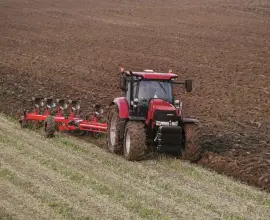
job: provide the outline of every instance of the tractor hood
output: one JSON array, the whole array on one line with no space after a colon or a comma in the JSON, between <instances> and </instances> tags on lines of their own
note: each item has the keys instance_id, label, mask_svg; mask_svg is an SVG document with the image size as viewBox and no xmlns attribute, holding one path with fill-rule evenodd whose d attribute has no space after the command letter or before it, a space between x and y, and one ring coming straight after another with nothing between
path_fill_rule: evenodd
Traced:
<instances>
[{"instance_id":1,"label":"tractor hood","mask_svg":"<svg viewBox=\"0 0 270 220\"><path fill-rule=\"evenodd\" d=\"M168 102L164 100L160 99L151 99L149 102L149 109L153 109L152 108L156 110L162 110L166 111L166 110L170 111L174 111L176 110L174 106Z\"/></svg>"},{"instance_id":2,"label":"tractor hood","mask_svg":"<svg viewBox=\"0 0 270 220\"><path fill-rule=\"evenodd\" d=\"M172 118L177 117L176 109L173 105L166 101L161 99L152 99L149 101L148 110L147 123L151 120L156 120L155 118L157 117L162 118L163 121L170 121Z\"/></svg>"}]
</instances>

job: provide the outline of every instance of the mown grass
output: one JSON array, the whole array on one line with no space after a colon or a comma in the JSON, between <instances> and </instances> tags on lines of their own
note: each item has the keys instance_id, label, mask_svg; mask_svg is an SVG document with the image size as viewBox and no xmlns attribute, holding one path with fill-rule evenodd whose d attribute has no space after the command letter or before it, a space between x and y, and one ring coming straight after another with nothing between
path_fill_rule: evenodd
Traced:
<instances>
[{"instance_id":1,"label":"mown grass","mask_svg":"<svg viewBox=\"0 0 270 220\"><path fill-rule=\"evenodd\" d=\"M208 171L196 166L182 162L176 159L162 156L140 162L128 162L119 156L110 154L104 150L84 141L64 135L57 134L55 139L46 139L40 134L28 129L23 131L14 121L0 116L0 173L1 185L0 192L4 192L0 198L0 215L6 218L27 219L269 219L270 215L269 203L270 199L269 194L239 183L228 178Z\"/></svg>"}]
</instances>

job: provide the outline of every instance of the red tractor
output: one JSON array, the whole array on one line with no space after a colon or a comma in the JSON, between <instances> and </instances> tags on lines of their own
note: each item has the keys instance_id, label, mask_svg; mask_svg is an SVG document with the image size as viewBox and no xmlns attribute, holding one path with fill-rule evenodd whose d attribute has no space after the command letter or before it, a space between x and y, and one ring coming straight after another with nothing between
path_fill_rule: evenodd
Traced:
<instances>
[{"instance_id":1,"label":"red tractor","mask_svg":"<svg viewBox=\"0 0 270 220\"><path fill-rule=\"evenodd\" d=\"M183 82L176 82L177 75L172 73L158 73L151 70L146 70L142 72L122 71L120 79L120 89L126 93L124 97L115 98L109 109L107 125L108 126L107 145L108 149L111 153L124 154L124 158L131 161L141 160L145 154L150 151L171 153L179 155L183 159L191 161L195 161L199 159L200 153L200 149L196 142L196 137L195 133L197 129L198 120L190 118L184 118L182 112L182 103L174 98L173 93L173 85L184 85L186 92L192 92L192 80L186 80Z\"/></svg>"}]
</instances>

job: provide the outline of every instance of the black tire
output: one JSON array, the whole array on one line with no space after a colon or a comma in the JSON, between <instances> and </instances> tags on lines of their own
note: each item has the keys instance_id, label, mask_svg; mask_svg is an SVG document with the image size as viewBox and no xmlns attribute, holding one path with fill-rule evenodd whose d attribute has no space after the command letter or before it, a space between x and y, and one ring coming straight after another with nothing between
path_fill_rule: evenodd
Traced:
<instances>
[{"instance_id":1,"label":"black tire","mask_svg":"<svg viewBox=\"0 0 270 220\"><path fill-rule=\"evenodd\" d=\"M56 129L56 125L55 120L53 116L49 115L50 116L47 116L44 122L44 135L46 138L50 138L54 137L54 134Z\"/></svg>"},{"instance_id":2,"label":"black tire","mask_svg":"<svg viewBox=\"0 0 270 220\"><path fill-rule=\"evenodd\" d=\"M185 125L184 126L184 138L185 142L184 148L182 152L181 159L192 162L196 162L200 159L201 155L201 148L198 143L197 126L192 124L187 124Z\"/></svg>"},{"instance_id":3,"label":"black tire","mask_svg":"<svg viewBox=\"0 0 270 220\"><path fill-rule=\"evenodd\" d=\"M133 161L137 161L142 159L145 154L146 149L147 151L146 138L146 134L144 124L143 122L132 121L128 121L125 128L124 145L124 156L126 160Z\"/></svg>"},{"instance_id":4,"label":"black tire","mask_svg":"<svg viewBox=\"0 0 270 220\"><path fill-rule=\"evenodd\" d=\"M119 116L117 106L113 105L112 105L109 110L108 125L107 145L107 148L109 152L116 154L122 154L123 150L123 144L120 137L120 127L121 123L124 123L123 119L120 119Z\"/></svg>"}]
</instances>

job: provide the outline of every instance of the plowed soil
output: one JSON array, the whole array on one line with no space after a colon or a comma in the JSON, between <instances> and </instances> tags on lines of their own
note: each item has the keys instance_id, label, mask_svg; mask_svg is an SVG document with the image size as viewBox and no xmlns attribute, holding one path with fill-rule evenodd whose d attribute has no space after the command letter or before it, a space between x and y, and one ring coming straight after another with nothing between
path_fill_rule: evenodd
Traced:
<instances>
[{"instance_id":1,"label":"plowed soil","mask_svg":"<svg viewBox=\"0 0 270 220\"><path fill-rule=\"evenodd\" d=\"M120 63L128 69L139 70L148 68L160 71L166 71L171 68L178 74L180 79L190 78L194 80L194 92L182 96L186 116L192 116L201 120L200 133L200 142L205 153L199 163L207 167L270 191L270 2L266 0L218 0L170 0L142 1L120 0L116 1L110 0L45 1L3 0L0 4L0 110L7 114L19 115L23 108L29 107L28 100L33 96L39 95L79 99L83 100L83 111L87 112L91 105L100 102L105 104L112 98L121 94L118 85L118 72Z\"/></svg>"}]
</instances>

